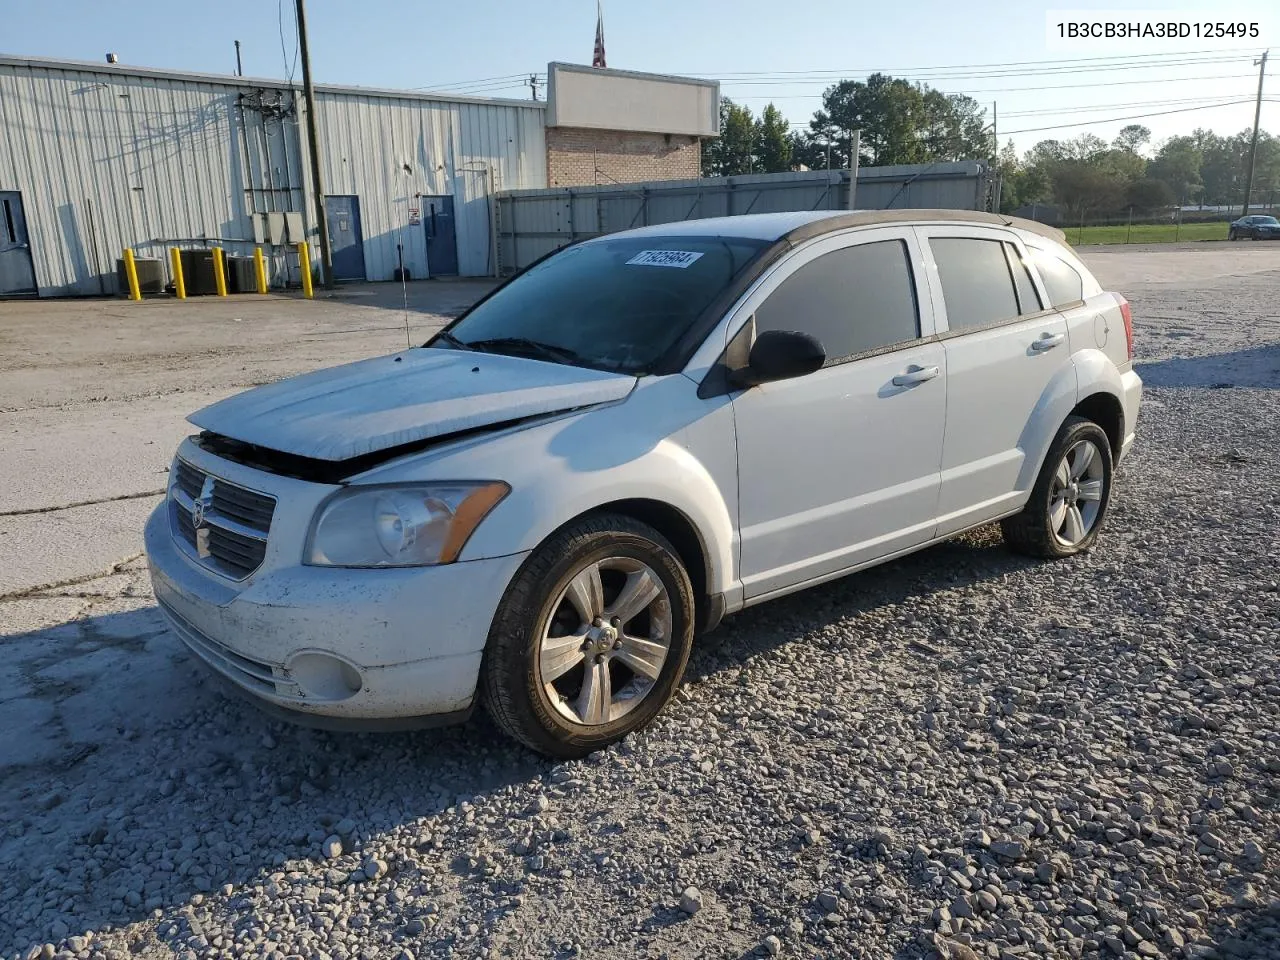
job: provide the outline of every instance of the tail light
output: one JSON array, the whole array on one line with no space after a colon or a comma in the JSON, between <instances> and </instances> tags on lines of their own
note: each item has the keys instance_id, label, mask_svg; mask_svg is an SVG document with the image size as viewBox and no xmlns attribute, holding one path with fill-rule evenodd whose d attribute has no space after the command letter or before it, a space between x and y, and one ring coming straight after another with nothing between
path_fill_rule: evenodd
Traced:
<instances>
[{"instance_id":1,"label":"tail light","mask_svg":"<svg viewBox=\"0 0 1280 960\"><path fill-rule=\"evenodd\" d=\"M1132 360L1134 356L1134 337L1131 308L1129 302L1123 297L1117 294L1121 314L1123 319L1127 343L1128 360Z\"/></svg>"}]
</instances>

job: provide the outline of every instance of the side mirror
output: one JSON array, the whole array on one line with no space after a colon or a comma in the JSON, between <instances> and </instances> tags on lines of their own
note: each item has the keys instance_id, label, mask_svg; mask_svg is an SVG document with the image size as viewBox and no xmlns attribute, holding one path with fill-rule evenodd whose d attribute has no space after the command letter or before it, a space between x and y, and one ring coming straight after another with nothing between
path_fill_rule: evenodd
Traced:
<instances>
[{"instance_id":1,"label":"side mirror","mask_svg":"<svg viewBox=\"0 0 1280 960\"><path fill-rule=\"evenodd\" d=\"M758 334L749 354L747 367L734 372L732 378L734 386L745 387L807 375L821 368L826 360L825 350L820 341L809 334L797 331L769 330Z\"/></svg>"}]
</instances>

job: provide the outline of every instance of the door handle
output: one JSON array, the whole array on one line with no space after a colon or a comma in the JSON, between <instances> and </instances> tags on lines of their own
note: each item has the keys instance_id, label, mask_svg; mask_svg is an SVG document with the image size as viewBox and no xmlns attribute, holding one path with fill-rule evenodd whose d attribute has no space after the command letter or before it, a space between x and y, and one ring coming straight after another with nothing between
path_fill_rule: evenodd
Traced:
<instances>
[{"instance_id":1,"label":"door handle","mask_svg":"<svg viewBox=\"0 0 1280 960\"><path fill-rule=\"evenodd\" d=\"M1052 349L1062 343L1065 339L1065 335L1060 333L1056 334L1050 334L1046 333L1031 344L1031 348L1036 351L1046 351Z\"/></svg>"},{"instance_id":2,"label":"door handle","mask_svg":"<svg viewBox=\"0 0 1280 960\"><path fill-rule=\"evenodd\" d=\"M913 364L903 373L893 377L891 382L896 386L913 386L935 378L940 374L939 366L921 367Z\"/></svg>"}]
</instances>

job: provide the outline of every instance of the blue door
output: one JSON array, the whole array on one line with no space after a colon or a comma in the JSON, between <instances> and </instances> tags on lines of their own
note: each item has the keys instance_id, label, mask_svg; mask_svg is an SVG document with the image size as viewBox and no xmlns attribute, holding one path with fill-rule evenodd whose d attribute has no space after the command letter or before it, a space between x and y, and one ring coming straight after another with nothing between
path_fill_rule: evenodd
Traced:
<instances>
[{"instance_id":1,"label":"blue door","mask_svg":"<svg viewBox=\"0 0 1280 960\"><path fill-rule=\"evenodd\" d=\"M33 295L37 292L33 268L32 256L20 194L13 191L0 191L0 296Z\"/></svg>"},{"instance_id":2,"label":"blue door","mask_svg":"<svg viewBox=\"0 0 1280 960\"><path fill-rule=\"evenodd\" d=\"M334 279L338 281L364 281L366 276L358 196L325 196L325 202L331 250Z\"/></svg>"},{"instance_id":3,"label":"blue door","mask_svg":"<svg viewBox=\"0 0 1280 960\"><path fill-rule=\"evenodd\" d=\"M459 271L456 238L453 197L447 195L421 196L422 214L426 232L428 271L430 276L456 276Z\"/></svg>"}]
</instances>

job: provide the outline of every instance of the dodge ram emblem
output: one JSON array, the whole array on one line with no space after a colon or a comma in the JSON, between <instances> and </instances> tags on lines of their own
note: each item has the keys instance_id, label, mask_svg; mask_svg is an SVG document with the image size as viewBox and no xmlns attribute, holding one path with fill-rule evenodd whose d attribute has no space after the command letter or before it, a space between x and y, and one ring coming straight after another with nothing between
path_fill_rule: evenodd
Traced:
<instances>
[{"instance_id":1,"label":"dodge ram emblem","mask_svg":"<svg viewBox=\"0 0 1280 960\"><path fill-rule=\"evenodd\" d=\"M205 525L206 514L212 504L213 486L213 481L211 477L206 477L201 490L200 496L194 499L191 511L191 517L194 529L199 530Z\"/></svg>"}]
</instances>

